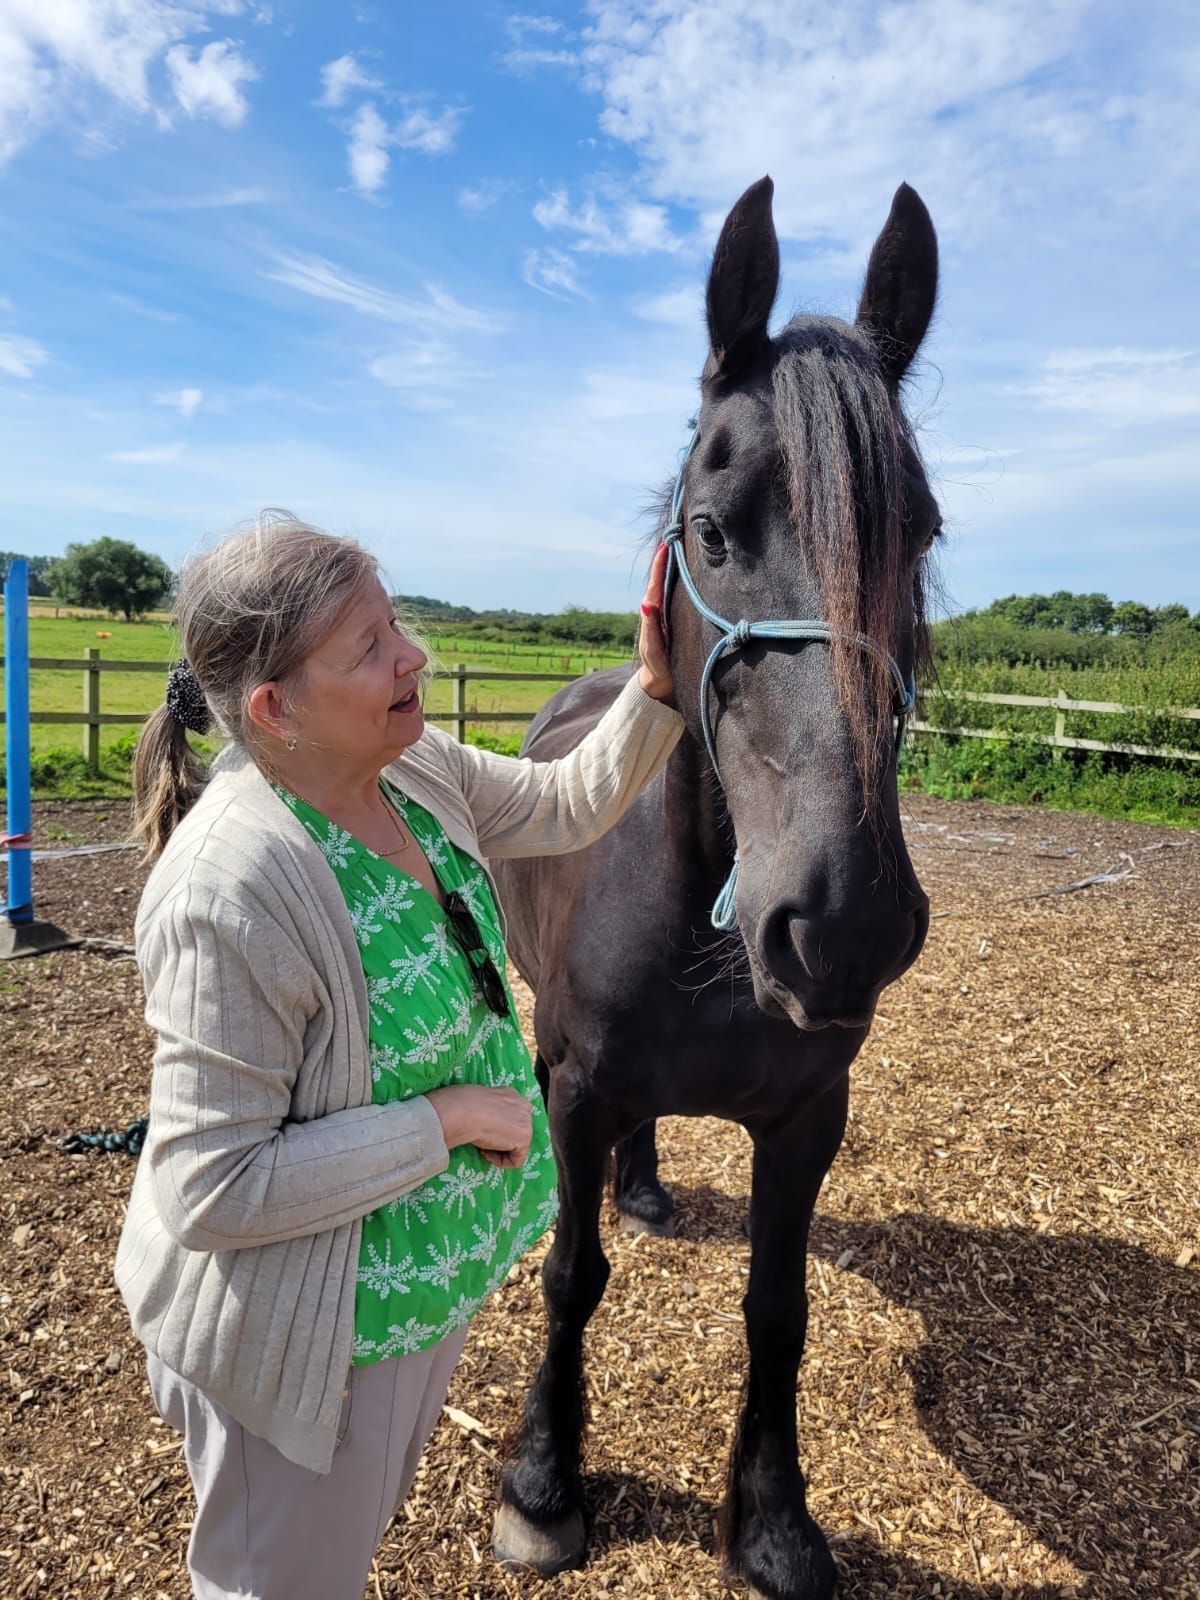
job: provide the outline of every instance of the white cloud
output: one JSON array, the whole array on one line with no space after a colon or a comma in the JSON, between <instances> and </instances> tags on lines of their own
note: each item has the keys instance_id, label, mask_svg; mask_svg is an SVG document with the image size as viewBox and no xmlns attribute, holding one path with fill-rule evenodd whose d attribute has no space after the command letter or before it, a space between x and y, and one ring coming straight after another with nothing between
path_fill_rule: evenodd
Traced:
<instances>
[{"instance_id":1,"label":"white cloud","mask_svg":"<svg viewBox=\"0 0 1200 1600\"><path fill-rule=\"evenodd\" d=\"M480 214L489 210L511 189L512 185L505 180L493 179L483 179L477 184L460 188L457 198L460 209L472 214Z\"/></svg>"},{"instance_id":2,"label":"white cloud","mask_svg":"<svg viewBox=\"0 0 1200 1600\"><path fill-rule=\"evenodd\" d=\"M151 212L166 212L220 209L272 203L283 197L257 185L246 185L191 195L155 195L131 203L134 210Z\"/></svg>"},{"instance_id":3,"label":"white cloud","mask_svg":"<svg viewBox=\"0 0 1200 1600\"><path fill-rule=\"evenodd\" d=\"M663 251L674 252L683 247L671 230L666 207L608 191L605 203L593 193L572 208L566 188L558 188L534 206L532 215L545 229L570 235L575 250L623 256Z\"/></svg>"},{"instance_id":4,"label":"white cloud","mask_svg":"<svg viewBox=\"0 0 1200 1600\"><path fill-rule=\"evenodd\" d=\"M387 125L370 102L360 108L351 124L347 155L352 187L361 195L372 195L384 186L390 161L386 146L391 142Z\"/></svg>"},{"instance_id":5,"label":"white cloud","mask_svg":"<svg viewBox=\"0 0 1200 1600\"><path fill-rule=\"evenodd\" d=\"M445 154L452 150L464 113L461 107L446 107L436 116L420 106L408 112L394 128L392 138L400 148L413 149L429 155Z\"/></svg>"},{"instance_id":6,"label":"white cloud","mask_svg":"<svg viewBox=\"0 0 1200 1600\"><path fill-rule=\"evenodd\" d=\"M396 294L346 272L324 258L294 254L277 256L276 270L263 274L270 279L285 284L311 296L345 305L366 316L424 331L497 333L504 324L493 313L466 306L436 284L426 284L424 300Z\"/></svg>"},{"instance_id":7,"label":"white cloud","mask_svg":"<svg viewBox=\"0 0 1200 1600\"><path fill-rule=\"evenodd\" d=\"M1117 347L1108 349L1063 351L1047 357L1039 376L1020 390L1054 410L1083 413L1131 426L1200 416L1200 350L1140 350Z\"/></svg>"},{"instance_id":8,"label":"white cloud","mask_svg":"<svg viewBox=\"0 0 1200 1600\"><path fill-rule=\"evenodd\" d=\"M352 54L346 54L324 65L321 69L322 93L319 104L325 107L334 108L342 106L352 90L360 90L371 92L381 90L382 83L364 71Z\"/></svg>"},{"instance_id":9,"label":"white cloud","mask_svg":"<svg viewBox=\"0 0 1200 1600\"><path fill-rule=\"evenodd\" d=\"M164 310L150 305L133 296L109 290L106 295L111 301L140 316L160 322L177 322L182 320L182 313Z\"/></svg>"},{"instance_id":10,"label":"white cloud","mask_svg":"<svg viewBox=\"0 0 1200 1600\"><path fill-rule=\"evenodd\" d=\"M530 34L553 35L562 33L565 26L561 20L542 14L517 13L510 16L506 21L506 30L515 42L519 42Z\"/></svg>"},{"instance_id":11,"label":"white cloud","mask_svg":"<svg viewBox=\"0 0 1200 1600\"><path fill-rule=\"evenodd\" d=\"M45 363L48 358L45 350L33 340L18 336L0 336L0 372L23 378L32 376L35 368Z\"/></svg>"},{"instance_id":12,"label":"white cloud","mask_svg":"<svg viewBox=\"0 0 1200 1600\"><path fill-rule=\"evenodd\" d=\"M577 51L561 42L566 38L567 29L560 20L546 15L530 14L514 14L507 19L505 26L511 45L501 58L504 65L518 73L542 66L574 66L579 60Z\"/></svg>"},{"instance_id":13,"label":"white cloud","mask_svg":"<svg viewBox=\"0 0 1200 1600\"><path fill-rule=\"evenodd\" d=\"M193 34L204 31L209 14L230 14L225 0L57 0L7 0L0 8L0 164L8 159L49 124L66 121L82 129L85 141L105 143L110 139L103 122L112 107L139 117L156 111L149 72L169 52Z\"/></svg>"},{"instance_id":14,"label":"white cloud","mask_svg":"<svg viewBox=\"0 0 1200 1600\"><path fill-rule=\"evenodd\" d=\"M464 360L450 342L434 339L416 342L377 358L368 368L372 376L399 395L405 405L422 411L443 410L452 407L454 391L486 381L489 374Z\"/></svg>"},{"instance_id":15,"label":"white cloud","mask_svg":"<svg viewBox=\"0 0 1200 1600\"><path fill-rule=\"evenodd\" d=\"M370 101L360 107L349 125L348 162L353 190L365 197L376 195L385 185L390 164L389 147L413 150L429 155L442 155L451 151L465 111L460 107L446 107L436 115L420 105L410 108L395 125L389 125Z\"/></svg>"},{"instance_id":16,"label":"white cloud","mask_svg":"<svg viewBox=\"0 0 1200 1600\"><path fill-rule=\"evenodd\" d=\"M523 261L521 277L531 287L556 299L588 298L578 280L577 264L568 254L553 248L527 251Z\"/></svg>"},{"instance_id":17,"label":"white cloud","mask_svg":"<svg viewBox=\"0 0 1200 1600\"><path fill-rule=\"evenodd\" d=\"M114 452L107 455L106 459L115 463L129 465L158 465L177 461L183 452L183 445L178 443L163 446Z\"/></svg>"},{"instance_id":18,"label":"white cloud","mask_svg":"<svg viewBox=\"0 0 1200 1600\"><path fill-rule=\"evenodd\" d=\"M177 45L166 53L166 64L176 98L184 111L191 117L210 118L229 128L239 126L248 113L249 104L242 90L242 85L259 80L260 73L254 64L241 55L234 41L226 39L208 43L194 57L186 45Z\"/></svg>"},{"instance_id":19,"label":"white cloud","mask_svg":"<svg viewBox=\"0 0 1200 1600\"><path fill-rule=\"evenodd\" d=\"M185 420L191 420L204 398L203 391L195 387L185 387L175 391L155 395L155 404L175 408Z\"/></svg>"},{"instance_id":20,"label":"white cloud","mask_svg":"<svg viewBox=\"0 0 1200 1600\"><path fill-rule=\"evenodd\" d=\"M802 8L792 0L591 0L592 22L585 35L584 83L602 98L601 130L638 153L643 193L709 214L714 224L746 185L768 171L777 181L776 220L784 237L865 247L881 222L891 192L903 177L924 193L941 225L953 224L958 239L983 231L1000 215L1039 210L1057 221L1063 204L1078 212L1083 174L1106 196L1099 217L1143 205L1184 176L1183 151L1195 147L1198 116L1182 64L1163 67L1161 38L1150 68L1131 49L1122 60L1122 97L1112 96L1111 51L1098 42L1116 14L1098 0L810 0ZM1129 38L1154 39L1149 26Z\"/></svg>"},{"instance_id":21,"label":"white cloud","mask_svg":"<svg viewBox=\"0 0 1200 1600\"><path fill-rule=\"evenodd\" d=\"M633 307L635 314L643 320L697 331L703 326L704 308L703 284L698 279L695 283L684 284L635 301Z\"/></svg>"}]
</instances>

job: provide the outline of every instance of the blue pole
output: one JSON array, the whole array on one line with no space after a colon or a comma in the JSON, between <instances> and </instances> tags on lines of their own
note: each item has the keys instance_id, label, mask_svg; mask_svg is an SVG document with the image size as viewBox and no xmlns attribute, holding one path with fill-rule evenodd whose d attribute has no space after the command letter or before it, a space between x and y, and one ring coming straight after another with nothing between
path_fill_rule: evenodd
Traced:
<instances>
[{"instance_id":1,"label":"blue pole","mask_svg":"<svg viewBox=\"0 0 1200 1600\"><path fill-rule=\"evenodd\" d=\"M4 587L5 609L5 651L7 834L13 838L28 834L31 827L28 616L28 565L25 559L11 560ZM30 849L10 846L8 850L7 918L12 925L32 922L33 915Z\"/></svg>"}]
</instances>

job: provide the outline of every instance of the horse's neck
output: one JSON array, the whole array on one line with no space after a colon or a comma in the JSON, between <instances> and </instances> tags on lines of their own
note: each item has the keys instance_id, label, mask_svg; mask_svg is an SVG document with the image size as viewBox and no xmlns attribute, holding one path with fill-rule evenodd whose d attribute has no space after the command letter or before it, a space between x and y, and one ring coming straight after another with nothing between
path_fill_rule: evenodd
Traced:
<instances>
[{"instance_id":1,"label":"horse's neck","mask_svg":"<svg viewBox=\"0 0 1200 1600\"><path fill-rule=\"evenodd\" d=\"M686 729L667 765L665 776L666 849L679 865L681 878L689 892L710 906L732 869L734 857L733 834L722 790L704 747Z\"/></svg>"}]
</instances>

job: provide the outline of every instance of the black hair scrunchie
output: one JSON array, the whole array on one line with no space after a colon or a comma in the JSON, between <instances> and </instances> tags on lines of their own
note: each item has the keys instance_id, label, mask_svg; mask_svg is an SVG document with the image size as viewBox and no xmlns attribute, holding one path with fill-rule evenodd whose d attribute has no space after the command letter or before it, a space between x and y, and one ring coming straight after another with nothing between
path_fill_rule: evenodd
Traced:
<instances>
[{"instance_id":1,"label":"black hair scrunchie","mask_svg":"<svg viewBox=\"0 0 1200 1600\"><path fill-rule=\"evenodd\" d=\"M207 733L212 723L212 717L202 689L187 659L183 658L172 667L168 675L165 700L168 712L172 718L186 729L199 735Z\"/></svg>"}]
</instances>

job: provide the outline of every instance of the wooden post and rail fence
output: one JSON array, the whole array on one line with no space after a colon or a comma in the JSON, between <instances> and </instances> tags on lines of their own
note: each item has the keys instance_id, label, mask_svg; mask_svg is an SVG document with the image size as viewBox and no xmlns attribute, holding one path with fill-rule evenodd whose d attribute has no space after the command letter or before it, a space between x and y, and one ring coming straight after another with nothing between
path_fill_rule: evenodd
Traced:
<instances>
[{"instance_id":1,"label":"wooden post and rail fence","mask_svg":"<svg viewBox=\"0 0 1200 1600\"><path fill-rule=\"evenodd\" d=\"M1133 755L1149 759L1200 761L1200 750L1146 746L1066 736L1067 714L1110 715L1150 714L1200 721L1200 708L1131 706L1070 698L1060 689L1054 697L999 693L919 691L918 700L925 706L938 697L968 703L1055 711L1054 733L1046 734L1009 729L945 726L915 717L909 724L910 731L921 734L990 739L1018 739L1050 745L1058 752L1073 749ZM29 669L80 673L83 703L79 712L47 711L31 712L30 724L78 726L82 731L82 751L89 769L99 771L101 728L115 726L135 727L146 721L146 712L103 712L101 688L104 673L152 673L164 679L171 662L104 659L99 648L88 648L83 658L31 657ZM468 686L472 683L533 682L562 685L580 675L561 672L526 672L470 667L460 661L441 678L451 684L452 704L448 711L426 711L427 720L452 724L457 738L464 742L468 724L530 722L537 712L510 710L478 711L469 706Z\"/></svg>"}]
</instances>

